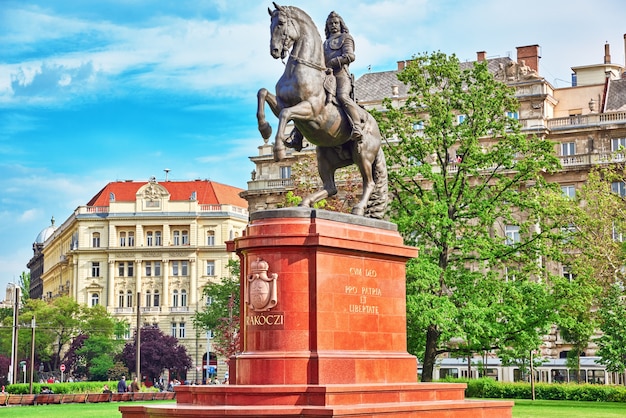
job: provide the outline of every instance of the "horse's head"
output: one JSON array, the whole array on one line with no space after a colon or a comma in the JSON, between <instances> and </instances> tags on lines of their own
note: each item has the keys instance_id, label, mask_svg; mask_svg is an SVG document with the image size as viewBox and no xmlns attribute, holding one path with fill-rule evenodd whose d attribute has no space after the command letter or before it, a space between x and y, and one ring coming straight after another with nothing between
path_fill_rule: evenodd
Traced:
<instances>
[{"instance_id":1,"label":"horse's head","mask_svg":"<svg viewBox=\"0 0 626 418\"><path fill-rule=\"evenodd\" d=\"M292 16L292 8L288 6L280 6L273 2L276 9L272 11L268 7L268 11L271 17L271 22L270 29L271 33L270 46L270 53L274 59L280 58L283 59L292 47L299 35Z\"/></svg>"}]
</instances>

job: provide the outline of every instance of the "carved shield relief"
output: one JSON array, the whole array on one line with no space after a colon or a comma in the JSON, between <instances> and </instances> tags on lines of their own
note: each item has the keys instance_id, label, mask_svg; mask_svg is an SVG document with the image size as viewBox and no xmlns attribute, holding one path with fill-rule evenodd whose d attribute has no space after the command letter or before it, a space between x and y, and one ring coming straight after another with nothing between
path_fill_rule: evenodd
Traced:
<instances>
[{"instance_id":1,"label":"carved shield relief","mask_svg":"<svg viewBox=\"0 0 626 418\"><path fill-rule=\"evenodd\" d=\"M259 258L251 263L251 274L249 274L247 280L246 303L251 310L256 311L266 311L276 306L277 302L277 281L278 275L275 273L268 275L269 265L265 260Z\"/></svg>"}]
</instances>

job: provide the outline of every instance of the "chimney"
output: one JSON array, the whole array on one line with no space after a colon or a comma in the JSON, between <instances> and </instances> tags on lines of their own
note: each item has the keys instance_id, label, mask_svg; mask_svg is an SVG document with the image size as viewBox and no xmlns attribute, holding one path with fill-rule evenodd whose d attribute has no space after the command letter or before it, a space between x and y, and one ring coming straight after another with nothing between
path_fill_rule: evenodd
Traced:
<instances>
[{"instance_id":1,"label":"chimney","mask_svg":"<svg viewBox=\"0 0 626 418\"><path fill-rule=\"evenodd\" d=\"M517 47L517 62L520 63L523 59L526 65L535 71L539 72L539 59L541 58L539 55L539 45L536 44L527 46Z\"/></svg>"},{"instance_id":2,"label":"chimney","mask_svg":"<svg viewBox=\"0 0 626 418\"><path fill-rule=\"evenodd\" d=\"M397 71L402 71L405 67L405 61L403 60L401 61L397 61ZM625 36L626 38L626 35Z\"/></svg>"},{"instance_id":3,"label":"chimney","mask_svg":"<svg viewBox=\"0 0 626 418\"><path fill-rule=\"evenodd\" d=\"M604 47L605 51L604 58L604 64L610 64L611 62L610 50L610 46L608 42L606 42Z\"/></svg>"},{"instance_id":4,"label":"chimney","mask_svg":"<svg viewBox=\"0 0 626 418\"><path fill-rule=\"evenodd\" d=\"M480 62L485 60L486 58L486 52L484 51L480 51L478 52L477 53L477 61L479 61Z\"/></svg>"}]
</instances>

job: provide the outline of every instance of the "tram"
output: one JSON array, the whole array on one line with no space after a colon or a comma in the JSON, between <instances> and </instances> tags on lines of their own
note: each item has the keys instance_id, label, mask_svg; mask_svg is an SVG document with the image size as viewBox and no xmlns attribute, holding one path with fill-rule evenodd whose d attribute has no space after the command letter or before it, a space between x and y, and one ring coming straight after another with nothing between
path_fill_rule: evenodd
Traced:
<instances>
[{"instance_id":1,"label":"tram","mask_svg":"<svg viewBox=\"0 0 626 418\"><path fill-rule=\"evenodd\" d=\"M567 383L574 382L594 384L610 384L625 385L624 374L607 373L605 366L599 362L600 357L589 357L580 357L580 377L578 377L578 370L569 368L565 359L547 359L539 366L535 367L535 381L549 383ZM530 375L521 371L518 366L503 366L500 358L487 358L485 364L485 359L472 358L469 370L467 358L445 358L437 360L433 374L433 380L439 380L447 377L462 378L472 378L487 377L499 381L505 382L530 381ZM421 375L422 370L420 365L417 372Z\"/></svg>"}]
</instances>

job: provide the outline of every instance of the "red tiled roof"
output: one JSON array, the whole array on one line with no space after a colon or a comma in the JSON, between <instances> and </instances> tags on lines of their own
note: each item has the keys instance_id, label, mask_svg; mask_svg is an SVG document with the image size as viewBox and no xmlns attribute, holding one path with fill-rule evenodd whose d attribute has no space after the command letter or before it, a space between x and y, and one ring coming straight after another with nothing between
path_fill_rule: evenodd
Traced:
<instances>
[{"instance_id":1,"label":"red tiled roof","mask_svg":"<svg viewBox=\"0 0 626 418\"><path fill-rule=\"evenodd\" d=\"M238 195L244 190L235 187L206 180L196 180L194 181L166 181L158 183L166 189L170 194L170 201L188 201L194 191L196 194L196 198L199 204L229 204L247 209L247 201ZM116 202L128 202L135 201L137 191L148 182L122 181L110 182L92 198L87 204L87 206L109 206L111 193L113 193Z\"/></svg>"}]
</instances>

